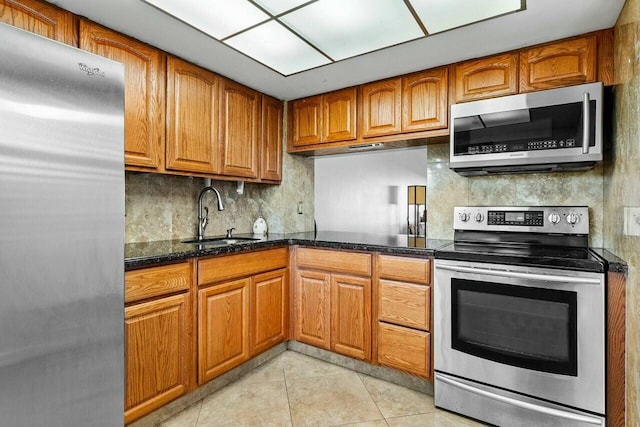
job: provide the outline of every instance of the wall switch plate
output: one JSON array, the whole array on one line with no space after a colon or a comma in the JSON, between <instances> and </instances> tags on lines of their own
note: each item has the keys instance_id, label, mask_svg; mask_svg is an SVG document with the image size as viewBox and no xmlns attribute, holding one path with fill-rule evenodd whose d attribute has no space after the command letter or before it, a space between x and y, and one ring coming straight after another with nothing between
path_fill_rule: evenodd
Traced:
<instances>
[{"instance_id":1,"label":"wall switch plate","mask_svg":"<svg viewBox=\"0 0 640 427\"><path fill-rule=\"evenodd\" d=\"M624 235L631 236L640 236L640 207L624 207Z\"/></svg>"},{"instance_id":2,"label":"wall switch plate","mask_svg":"<svg viewBox=\"0 0 640 427\"><path fill-rule=\"evenodd\" d=\"M303 202L301 201L299 201L297 205L297 213L299 214L303 214Z\"/></svg>"}]
</instances>

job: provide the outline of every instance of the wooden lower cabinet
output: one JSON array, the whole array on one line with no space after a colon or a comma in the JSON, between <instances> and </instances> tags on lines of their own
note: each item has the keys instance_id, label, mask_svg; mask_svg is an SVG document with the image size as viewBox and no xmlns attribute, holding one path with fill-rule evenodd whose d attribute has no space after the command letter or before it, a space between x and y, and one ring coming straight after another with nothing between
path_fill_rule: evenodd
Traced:
<instances>
[{"instance_id":1,"label":"wooden lower cabinet","mask_svg":"<svg viewBox=\"0 0 640 427\"><path fill-rule=\"evenodd\" d=\"M427 380L432 380L431 322L432 313L431 306L431 272L429 259L386 255L379 254L377 258L377 266L375 280L375 315L374 320L375 342L373 359L375 363L407 372Z\"/></svg>"},{"instance_id":2,"label":"wooden lower cabinet","mask_svg":"<svg viewBox=\"0 0 640 427\"><path fill-rule=\"evenodd\" d=\"M431 368L430 363L430 352L431 341L429 332L422 331L386 323L378 322L378 364L390 367L413 373L424 378L429 378Z\"/></svg>"},{"instance_id":3,"label":"wooden lower cabinet","mask_svg":"<svg viewBox=\"0 0 640 427\"><path fill-rule=\"evenodd\" d=\"M128 271L125 274L125 383L125 405L124 422L128 424L195 388L195 344L192 287L194 286L192 261Z\"/></svg>"},{"instance_id":4,"label":"wooden lower cabinet","mask_svg":"<svg viewBox=\"0 0 640 427\"><path fill-rule=\"evenodd\" d=\"M251 282L251 300L250 351L252 356L260 353L283 341L287 338L288 322L288 301L289 280L288 269L283 268L278 270L253 276Z\"/></svg>"},{"instance_id":5,"label":"wooden lower cabinet","mask_svg":"<svg viewBox=\"0 0 640 427\"><path fill-rule=\"evenodd\" d=\"M330 337L331 329L330 296L330 285L331 281L329 273L314 271L299 270L296 274L295 285L295 291L296 299L295 308L296 312L295 335L295 340L326 349L330 349L331 343Z\"/></svg>"},{"instance_id":6,"label":"wooden lower cabinet","mask_svg":"<svg viewBox=\"0 0 640 427\"><path fill-rule=\"evenodd\" d=\"M363 360L371 361L371 278L369 277L371 269L371 254L307 248L297 248L295 257L297 270L294 283L295 303L294 337L298 341Z\"/></svg>"},{"instance_id":7,"label":"wooden lower cabinet","mask_svg":"<svg viewBox=\"0 0 640 427\"><path fill-rule=\"evenodd\" d=\"M209 287L198 291L198 326L199 336L198 345L199 367L199 383L202 384L237 366L249 358L249 292L250 278L243 279Z\"/></svg>"},{"instance_id":8,"label":"wooden lower cabinet","mask_svg":"<svg viewBox=\"0 0 640 427\"><path fill-rule=\"evenodd\" d=\"M207 258L198 261L198 384L203 384L239 365L254 356L287 339L289 296L288 249L283 247L274 249Z\"/></svg>"},{"instance_id":9,"label":"wooden lower cabinet","mask_svg":"<svg viewBox=\"0 0 640 427\"><path fill-rule=\"evenodd\" d=\"M370 360L371 356L371 279L338 274L331 274L331 350L352 357L363 360Z\"/></svg>"},{"instance_id":10,"label":"wooden lower cabinet","mask_svg":"<svg viewBox=\"0 0 640 427\"><path fill-rule=\"evenodd\" d=\"M125 309L126 370L125 425L175 399L189 390L192 376L191 349L192 336L191 319L191 301L189 292L166 297L130 306Z\"/></svg>"}]
</instances>

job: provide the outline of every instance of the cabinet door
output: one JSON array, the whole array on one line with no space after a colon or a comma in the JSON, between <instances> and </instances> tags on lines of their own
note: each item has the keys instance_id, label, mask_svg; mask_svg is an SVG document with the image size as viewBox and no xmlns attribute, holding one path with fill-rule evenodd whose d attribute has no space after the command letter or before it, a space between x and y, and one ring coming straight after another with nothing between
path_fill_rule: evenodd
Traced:
<instances>
[{"instance_id":1,"label":"cabinet door","mask_svg":"<svg viewBox=\"0 0 640 427\"><path fill-rule=\"evenodd\" d=\"M262 111L261 146L262 154L261 152L260 178L263 180L280 182L282 178L283 134L283 106L282 102L273 98L263 95L262 98Z\"/></svg>"},{"instance_id":2,"label":"cabinet door","mask_svg":"<svg viewBox=\"0 0 640 427\"><path fill-rule=\"evenodd\" d=\"M69 12L58 8L44 1L30 0L0 0L0 22L8 24L60 42L74 46L78 46L77 32L75 26L75 18L73 14Z\"/></svg>"},{"instance_id":3,"label":"cabinet door","mask_svg":"<svg viewBox=\"0 0 640 427\"><path fill-rule=\"evenodd\" d=\"M198 291L198 326L199 384L201 385L240 364L249 358L249 289L250 279L246 278L209 287Z\"/></svg>"},{"instance_id":4,"label":"cabinet door","mask_svg":"<svg viewBox=\"0 0 640 427\"><path fill-rule=\"evenodd\" d=\"M597 59L597 39L595 35L588 37L578 38L560 42L552 43L529 49L525 49L520 52L520 92L526 92L559 87L592 82L596 81Z\"/></svg>"},{"instance_id":5,"label":"cabinet door","mask_svg":"<svg viewBox=\"0 0 640 427\"><path fill-rule=\"evenodd\" d=\"M185 393L189 388L191 364L189 354L192 338L190 293L185 293L130 306L125 309L126 373L125 425Z\"/></svg>"},{"instance_id":6,"label":"cabinet door","mask_svg":"<svg viewBox=\"0 0 640 427\"><path fill-rule=\"evenodd\" d=\"M218 100L219 78L214 74L187 62L174 57L167 57L167 131L166 154L166 168L180 171L202 173L217 173L218 131L219 127L218 118Z\"/></svg>"},{"instance_id":7,"label":"cabinet door","mask_svg":"<svg viewBox=\"0 0 640 427\"><path fill-rule=\"evenodd\" d=\"M258 178L258 164L260 152L259 142L261 98L259 93L246 87L227 80L222 80L221 87L221 97L220 104L221 108L220 129L220 137L222 166L220 172L224 175L252 178Z\"/></svg>"},{"instance_id":8,"label":"cabinet door","mask_svg":"<svg viewBox=\"0 0 640 427\"><path fill-rule=\"evenodd\" d=\"M402 83L400 78L367 84L361 87L362 101L362 114L363 124L362 137L372 137L396 134L401 132L401 115L402 111L401 106L402 95L401 90Z\"/></svg>"},{"instance_id":9,"label":"cabinet door","mask_svg":"<svg viewBox=\"0 0 640 427\"><path fill-rule=\"evenodd\" d=\"M295 340L326 349L330 349L331 318L330 314L330 275L326 273L313 271L298 270L296 274L295 287Z\"/></svg>"},{"instance_id":10,"label":"cabinet door","mask_svg":"<svg viewBox=\"0 0 640 427\"><path fill-rule=\"evenodd\" d=\"M371 279L345 275L331 274L331 310L332 314L331 325L331 350L355 358L369 361L371 357Z\"/></svg>"},{"instance_id":11,"label":"cabinet door","mask_svg":"<svg viewBox=\"0 0 640 427\"><path fill-rule=\"evenodd\" d=\"M312 145L321 142L322 114L321 95L311 97L293 101L292 107L293 125L293 147Z\"/></svg>"},{"instance_id":12,"label":"cabinet door","mask_svg":"<svg viewBox=\"0 0 640 427\"><path fill-rule=\"evenodd\" d=\"M262 352L285 340L287 336L288 318L288 289L289 285L287 269L282 269L257 275L252 278L251 295L251 305L250 352L252 356Z\"/></svg>"},{"instance_id":13,"label":"cabinet door","mask_svg":"<svg viewBox=\"0 0 640 427\"><path fill-rule=\"evenodd\" d=\"M157 49L82 19L80 23L80 48L125 64L125 165L157 169L161 164L165 142L165 54Z\"/></svg>"},{"instance_id":14,"label":"cabinet door","mask_svg":"<svg viewBox=\"0 0 640 427\"><path fill-rule=\"evenodd\" d=\"M322 142L331 142L352 140L356 139L356 109L357 89L354 87L333 92L323 95L323 125Z\"/></svg>"},{"instance_id":15,"label":"cabinet door","mask_svg":"<svg viewBox=\"0 0 640 427\"><path fill-rule=\"evenodd\" d=\"M423 378L429 378L431 369L430 364L430 335L428 332L420 331L399 326L378 322L378 362L382 365L412 373Z\"/></svg>"},{"instance_id":16,"label":"cabinet door","mask_svg":"<svg viewBox=\"0 0 640 427\"><path fill-rule=\"evenodd\" d=\"M452 66L453 73L451 77L454 81L455 93L454 103L462 102L507 95L516 94L518 90L518 53L507 53L490 57L459 63Z\"/></svg>"},{"instance_id":17,"label":"cabinet door","mask_svg":"<svg viewBox=\"0 0 640 427\"><path fill-rule=\"evenodd\" d=\"M411 132L446 128L448 120L448 70L446 66L438 69L429 70L403 77L402 82L402 132Z\"/></svg>"}]
</instances>

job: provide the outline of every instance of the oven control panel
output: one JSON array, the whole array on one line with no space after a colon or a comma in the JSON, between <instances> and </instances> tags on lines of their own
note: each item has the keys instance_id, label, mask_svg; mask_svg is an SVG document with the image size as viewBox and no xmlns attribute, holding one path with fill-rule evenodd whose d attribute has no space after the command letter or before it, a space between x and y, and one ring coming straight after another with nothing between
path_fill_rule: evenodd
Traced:
<instances>
[{"instance_id":1,"label":"oven control panel","mask_svg":"<svg viewBox=\"0 0 640 427\"><path fill-rule=\"evenodd\" d=\"M471 207L454 207L454 230L494 231L506 231L552 233L575 234L589 234L589 219L588 206L538 206L534 207L475 206Z\"/></svg>"}]
</instances>

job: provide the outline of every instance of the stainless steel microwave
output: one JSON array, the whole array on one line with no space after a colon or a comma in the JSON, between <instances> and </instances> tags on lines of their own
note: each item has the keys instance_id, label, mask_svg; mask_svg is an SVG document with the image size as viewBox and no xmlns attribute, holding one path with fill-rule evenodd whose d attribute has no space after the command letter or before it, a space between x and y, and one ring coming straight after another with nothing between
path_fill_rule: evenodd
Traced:
<instances>
[{"instance_id":1,"label":"stainless steel microwave","mask_svg":"<svg viewBox=\"0 0 640 427\"><path fill-rule=\"evenodd\" d=\"M603 84L598 82L569 87L508 96L452 105L450 111L450 168L463 175L481 175L503 173L543 172L567 170L587 170L602 160Z\"/></svg>"}]
</instances>

